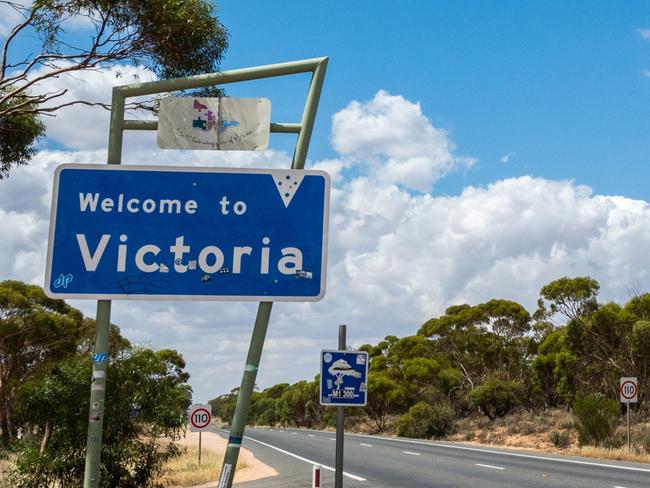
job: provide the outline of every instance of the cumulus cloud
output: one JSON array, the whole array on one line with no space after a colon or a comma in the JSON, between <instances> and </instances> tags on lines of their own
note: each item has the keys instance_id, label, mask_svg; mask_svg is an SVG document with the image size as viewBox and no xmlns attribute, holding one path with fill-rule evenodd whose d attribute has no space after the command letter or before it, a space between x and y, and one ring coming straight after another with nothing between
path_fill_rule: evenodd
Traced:
<instances>
[{"instance_id":1,"label":"cumulus cloud","mask_svg":"<svg viewBox=\"0 0 650 488\"><path fill-rule=\"evenodd\" d=\"M602 299L626 300L630 285L648 286L650 259L643 250L650 246L650 204L620 196L594 195L590 188L571 181L556 181L526 176L502 180L483 187L468 187L456 196L435 196L425 191L405 173L390 171L390 164L420 165L429 184L459 165L448 133L433 126L416 103L381 91L368 103L352 102L333 117L332 143L341 157L313 162L313 166L329 171L333 177L331 205L327 297L318 303L275 303L257 383L262 387L313 377L318 371L318 350L336 345L336 325L349 324L349 344L374 343L388 334L403 335L415 333L420 324L455 303L478 303L497 296L518 301L532 311L540 286L560 276L590 275L600 281ZM187 360L196 400L206 400L238 386L257 307L256 303L187 302L119 302L114 303L112 319L134 343L179 349ZM0 279L20 279L41 284L43 279L53 168L61 162L105 162L105 148L91 142L81 150L41 151L29 166L15 168L8 180L0 181L0 220L2 224L4 253L0 259ZM168 164L288 167L291 157L283 151L252 152L164 151L155 148L155 133L128 134L123 162ZM75 120L58 118L60 138L74 131ZM72 301L88 315L95 315L95 304L91 301ZM361 134L359 139L352 137L350 130Z\"/></svg>"},{"instance_id":2,"label":"cumulus cloud","mask_svg":"<svg viewBox=\"0 0 650 488\"><path fill-rule=\"evenodd\" d=\"M432 184L453 170L462 167L471 167L476 161L472 158L453 155L455 147L445 130L434 127L428 118L424 116L419 103L414 103L401 96L394 96L383 90L379 90L373 99L365 103L354 101L333 116L331 141L333 146L340 154L357 158L360 164L369 165L372 173L379 180L398 184L423 192L429 191Z\"/></svg>"}]
</instances>

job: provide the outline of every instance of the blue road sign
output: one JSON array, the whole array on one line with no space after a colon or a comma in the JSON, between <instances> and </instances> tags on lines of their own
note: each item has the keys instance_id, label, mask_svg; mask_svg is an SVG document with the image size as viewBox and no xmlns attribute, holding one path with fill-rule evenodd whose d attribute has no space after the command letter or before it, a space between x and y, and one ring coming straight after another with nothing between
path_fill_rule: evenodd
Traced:
<instances>
[{"instance_id":1,"label":"blue road sign","mask_svg":"<svg viewBox=\"0 0 650 488\"><path fill-rule=\"evenodd\" d=\"M55 174L45 285L47 295L54 298L315 301L321 299L325 293L329 192L329 176L320 171L137 166L63 164L56 169Z\"/></svg>"},{"instance_id":2,"label":"blue road sign","mask_svg":"<svg viewBox=\"0 0 650 488\"><path fill-rule=\"evenodd\" d=\"M322 350L321 354L320 399L321 405L340 406L365 406L367 401L368 353L361 351Z\"/></svg>"}]
</instances>

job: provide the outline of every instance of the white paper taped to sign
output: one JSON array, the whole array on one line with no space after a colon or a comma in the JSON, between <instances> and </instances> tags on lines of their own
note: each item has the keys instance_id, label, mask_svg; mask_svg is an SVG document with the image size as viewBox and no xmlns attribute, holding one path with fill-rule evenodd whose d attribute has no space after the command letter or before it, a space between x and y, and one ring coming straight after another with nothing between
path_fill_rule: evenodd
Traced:
<instances>
[{"instance_id":1,"label":"white paper taped to sign","mask_svg":"<svg viewBox=\"0 0 650 488\"><path fill-rule=\"evenodd\" d=\"M268 146L271 115L271 104L269 99L235 98L228 97L220 98L194 97L167 97L160 100L160 105L157 138L157 145L164 149L236 150L264 150Z\"/></svg>"}]
</instances>

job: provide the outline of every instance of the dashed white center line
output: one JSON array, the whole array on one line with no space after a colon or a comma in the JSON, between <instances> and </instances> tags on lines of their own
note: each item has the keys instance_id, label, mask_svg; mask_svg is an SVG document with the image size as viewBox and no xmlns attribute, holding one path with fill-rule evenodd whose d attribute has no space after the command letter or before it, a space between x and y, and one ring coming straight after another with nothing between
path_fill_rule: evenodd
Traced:
<instances>
[{"instance_id":1,"label":"dashed white center line","mask_svg":"<svg viewBox=\"0 0 650 488\"><path fill-rule=\"evenodd\" d=\"M316 437L312 434L308 434L308 437Z\"/></svg>"},{"instance_id":2,"label":"dashed white center line","mask_svg":"<svg viewBox=\"0 0 650 488\"><path fill-rule=\"evenodd\" d=\"M329 440L337 441L336 440L336 438L329 438Z\"/></svg>"},{"instance_id":3,"label":"dashed white center line","mask_svg":"<svg viewBox=\"0 0 650 488\"><path fill-rule=\"evenodd\" d=\"M361 446L369 447L373 447L373 445L364 443L360 443Z\"/></svg>"},{"instance_id":4,"label":"dashed white center line","mask_svg":"<svg viewBox=\"0 0 650 488\"><path fill-rule=\"evenodd\" d=\"M614 488L627 488L625 487L616 485L614 486L612 487Z\"/></svg>"},{"instance_id":5,"label":"dashed white center line","mask_svg":"<svg viewBox=\"0 0 650 488\"><path fill-rule=\"evenodd\" d=\"M335 472L335 467L328 466L290 452L279 448L271 444L266 443L256 439L246 436L246 439L265 446L309 464L314 465L318 464L324 469ZM354 480L364 482L368 480L360 476L349 473L350 472L343 471L343 475Z\"/></svg>"},{"instance_id":6,"label":"dashed white center line","mask_svg":"<svg viewBox=\"0 0 650 488\"><path fill-rule=\"evenodd\" d=\"M418 453L409 451L402 451L403 453L416 456L420 456L422 454Z\"/></svg>"},{"instance_id":7,"label":"dashed white center line","mask_svg":"<svg viewBox=\"0 0 650 488\"><path fill-rule=\"evenodd\" d=\"M295 432L290 432L294 435L297 435L297 433Z\"/></svg>"},{"instance_id":8,"label":"dashed white center line","mask_svg":"<svg viewBox=\"0 0 650 488\"><path fill-rule=\"evenodd\" d=\"M483 464L475 463L476 466L492 469L501 470L505 470L505 468L503 467L496 466Z\"/></svg>"}]
</instances>

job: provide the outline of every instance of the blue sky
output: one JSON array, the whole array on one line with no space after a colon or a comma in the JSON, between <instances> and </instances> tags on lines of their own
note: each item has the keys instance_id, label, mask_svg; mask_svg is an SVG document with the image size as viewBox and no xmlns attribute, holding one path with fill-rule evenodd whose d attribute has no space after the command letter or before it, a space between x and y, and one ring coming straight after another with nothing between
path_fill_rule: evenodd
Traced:
<instances>
[{"instance_id":1,"label":"blue sky","mask_svg":"<svg viewBox=\"0 0 650 488\"><path fill-rule=\"evenodd\" d=\"M257 382L260 387L311 378L318 372L318 351L335 345L337 324L347 323L349 344L376 343L386 335L413 335L422 323L458 303L477 304L496 297L517 301L533 313L541 286L563 276L593 276L601 285L600 301L626 302L634 292L650 291L650 198L646 189L650 174L650 8L641 2L408 2L368 1L346 2L226 0L219 2L220 18L232 35L223 70L323 56L330 58L307 166L327 170L332 177L327 294L323 302L275 304ZM10 178L0 181L0 222L5 252L0 257L0 278L43 284L54 168L61 163L103 163L106 159L108 112L78 105L46 120L48 136L30 165L13 169ZM257 304L253 303L115 301L111 318L131 341L156 348L171 347L184 354L197 401L206 401L239 385ZM260 152L165 151L156 147L154 133L135 132L125 137L123 162L204 166L289 167L295 135L272 135L270 149ZM298 122L304 105L308 75L227 86L230 96L270 97L273 121ZM119 66L44 82L43 90L69 89L65 99L109 100L113 85L155 78L142 68ZM95 302L78 300L71 302L89 316L95 316ZM83 23L70 25L71 36L86 36ZM0 10L0 41L7 31L7 18Z\"/></svg>"},{"instance_id":2,"label":"blue sky","mask_svg":"<svg viewBox=\"0 0 650 488\"><path fill-rule=\"evenodd\" d=\"M556 179L575 179L599 192L646 199L646 183L650 174L650 79L643 74L650 66L650 43L636 31L650 24L650 11L646 2L587 2L363 1L357 2L227 1L218 2L221 19L231 32L231 46L222 65L224 69L327 55L330 61L310 156L314 158L333 157L327 136L330 116L351 100L369 100L379 88L420 103L424 114L437 126L449 131L460 152L479 159L474 169L450 175L436 185L435 193L456 194L467 184L486 184L495 179L526 174ZM286 83L273 105L275 116L298 116L284 108L299 99L304 83ZM513 153L508 164L500 163L502 156Z\"/></svg>"}]
</instances>

